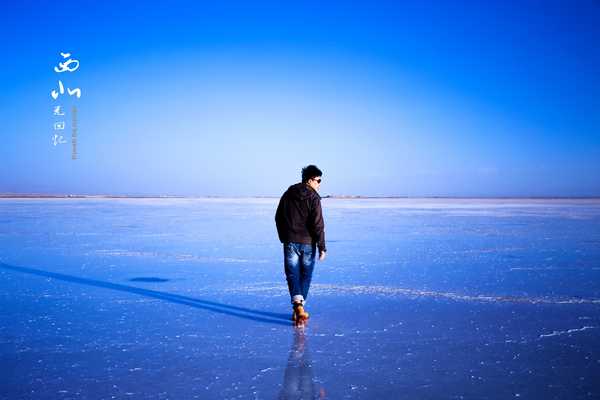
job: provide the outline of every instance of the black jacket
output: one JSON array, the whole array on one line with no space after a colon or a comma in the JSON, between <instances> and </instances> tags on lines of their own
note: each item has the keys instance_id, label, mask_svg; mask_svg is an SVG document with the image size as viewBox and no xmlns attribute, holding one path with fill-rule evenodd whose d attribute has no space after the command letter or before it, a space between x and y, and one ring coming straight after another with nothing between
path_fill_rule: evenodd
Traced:
<instances>
[{"instance_id":1,"label":"black jacket","mask_svg":"<svg viewBox=\"0 0 600 400\"><path fill-rule=\"evenodd\" d=\"M304 183L298 183L289 187L286 192L282 195L276 212L275 219L279 238L282 243L291 242L310 244L316 243L320 251L326 251L324 227L320 197L316 191Z\"/></svg>"}]
</instances>

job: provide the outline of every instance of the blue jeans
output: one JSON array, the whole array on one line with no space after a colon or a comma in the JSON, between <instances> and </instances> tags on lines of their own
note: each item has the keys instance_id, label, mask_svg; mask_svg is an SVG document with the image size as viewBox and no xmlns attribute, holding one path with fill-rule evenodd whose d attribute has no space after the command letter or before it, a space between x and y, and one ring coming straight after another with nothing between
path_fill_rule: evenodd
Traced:
<instances>
[{"instance_id":1,"label":"blue jeans","mask_svg":"<svg viewBox=\"0 0 600 400\"><path fill-rule=\"evenodd\" d=\"M286 278L292 303L299 302L303 304L307 297L315 264L316 248L316 244L307 244L291 242L283 244L284 252L284 262Z\"/></svg>"}]
</instances>

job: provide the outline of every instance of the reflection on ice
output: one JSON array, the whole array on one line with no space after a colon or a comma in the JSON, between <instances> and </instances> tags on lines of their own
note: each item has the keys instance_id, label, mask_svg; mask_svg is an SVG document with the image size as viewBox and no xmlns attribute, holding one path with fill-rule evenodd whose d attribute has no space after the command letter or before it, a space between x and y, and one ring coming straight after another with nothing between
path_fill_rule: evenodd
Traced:
<instances>
[{"instance_id":1,"label":"reflection on ice","mask_svg":"<svg viewBox=\"0 0 600 400\"><path fill-rule=\"evenodd\" d=\"M302 326L294 327L294 341L291 349L289 353L287 364L285 369L283 385L280 393L277 399L286 400L305 400L324 399L326 395L324 387L318 387L313 374L313 370L312 361L309 350L307 336L305 332L306 327Z\"/></svg>"}]
</instances>

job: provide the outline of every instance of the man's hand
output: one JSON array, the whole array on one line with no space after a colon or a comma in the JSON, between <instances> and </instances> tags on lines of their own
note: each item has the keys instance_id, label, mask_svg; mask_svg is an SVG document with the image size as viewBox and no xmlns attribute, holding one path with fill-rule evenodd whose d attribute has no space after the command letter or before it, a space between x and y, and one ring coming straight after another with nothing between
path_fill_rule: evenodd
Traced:
<instances>
[{"instance_id":1,"label":"man's hand","mask_svg":"<svg viewBox=\"0 0 600 400\"><path fill-rule=\"evenodd\" d=\"M320 251L319 256L319 261L323 261L326 257L326 251Z\"/></svg>"}]
</instances>

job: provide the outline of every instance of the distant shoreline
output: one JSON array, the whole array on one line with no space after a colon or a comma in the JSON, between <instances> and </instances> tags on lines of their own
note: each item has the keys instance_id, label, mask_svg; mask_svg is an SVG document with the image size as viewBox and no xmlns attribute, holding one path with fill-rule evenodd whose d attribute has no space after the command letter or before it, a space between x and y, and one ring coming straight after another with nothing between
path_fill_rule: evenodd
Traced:
<instances>
[{"instance_id":1,"label":"distant shoreline","mask_svg":"<svg viewBox=\"0 0 600 400\"><path fill-rule=\"evenodd\" d=\"M84 199L88 198L93 199L158 199L229 199L236 198L243 199L247 198L266 199L276 199L280 196L219 196L215 195L199 196L150 195L92 195L70 194L59 194L55 195L43 194L22 194L0 193L0 199L68 199L72 198L79 199ZM491 199L516 199L553 200L583 199L592 200L596 199L600 200L600 196L373 196L351 195L324 195L322 199Z\"/></svg>"}]
</instances>

